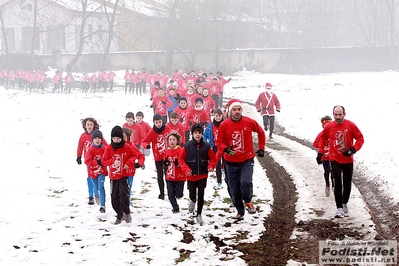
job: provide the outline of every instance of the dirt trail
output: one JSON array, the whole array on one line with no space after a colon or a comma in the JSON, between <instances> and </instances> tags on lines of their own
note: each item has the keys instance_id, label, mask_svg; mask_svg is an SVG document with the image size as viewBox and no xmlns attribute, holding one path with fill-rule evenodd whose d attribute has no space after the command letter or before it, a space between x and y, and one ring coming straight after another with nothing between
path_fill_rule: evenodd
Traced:
<instances>
[{"instance_id":1,"label":"dirt trail","mask_svg":"<svg viewBox=\"0 0 399 266\"><path fill-rule=\"evenodd\" d=\"M254 244L240 244L236 248L244 253L243 257L249 265L286 265L288 261L305 262L313 264L318 264L318 241L327 239L336 240L364 240L377 239L398 240L399 230L398 219L399 207L391 204L381 191L366 182L364 177L365 173L356 169L356 161L353 181L354 185L350 203L357 208L363 208L361 217L349 217L349 219L332 219L336 210L334 204L333 195L323 200L319 193L324 193L323 182L318 189L310 180L305 179L302 183L292 177L292 173L301 175L301 171L314 175L311 169L316 165L315 159L316 151L312 151L311 160L303 154L296 154L300 148L296 150L290 146L301 146L307 149L313 149L311 143L286 134L283 128L277 124L275 130L276 136L274 140L268 143L265 156L259 160L273 186L274 203L272 207L272 212L265 221L265 234ZM306 201L308 196L309 203L309 209L298 210L296 204L298 200ZM291 160L287 165L299 167L295 170L285 168L284 160ZM309 195L298 195L298 190L309 192ZM308 167L303 167L302 163L308 163Z\"/></svg>"}]
</instances>

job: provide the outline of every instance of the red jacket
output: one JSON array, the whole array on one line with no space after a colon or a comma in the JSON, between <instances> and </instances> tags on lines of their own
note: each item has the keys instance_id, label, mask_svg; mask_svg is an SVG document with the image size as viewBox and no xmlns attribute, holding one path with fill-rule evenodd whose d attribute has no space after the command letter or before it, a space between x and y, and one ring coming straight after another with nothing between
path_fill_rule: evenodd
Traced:
<instances>
[{"instance_id":1,"label":"red jacket","mask_svg":"<svg viewBox=\"0 0 399 266\"><path fill-rule=\"evenodd\" d=\"M138 124L137 123L133 123L132 126L129 126L126 122L123 126L123 127L128 128L132 130L130 141L134 146L142 146L142 141L146 136L146 135L142 127Z\"/></svg>"},{"instance_id":2,"label":"red jacket","mask_svg":"<svg viewBox=\"0 0 399 266\"><path fill-rule=\"evenodd\" d=\"M147 122L143 121L140 123L136 122L136 124L140 125L143 129L145 133L145 136L147 136L149 132L150 132L152 128Z\"/></svg>"},{"instance_id":3,"label":"red jacket","mask_svg":"<svg viewBox=\"0 0 399 266\"><path fill-rule=\"evenodd\" d=\"M321 147L319 146L324 146L322 160L324 161L328 161L329 159L329 142L327 141L326 143L322 144L320 141L322 132L320 132L317 136L313 143L313 147L314 147L318 149Z\"/></svg>"},{"instance_id":4,"label":"red jacket","mask_svg":"<svg viewBox=\"0 0 399 266\"><path fill-rule=\"evenodd\" d=\"M186 93L184 95L187 99L187 107L190 108L194 108L195 104L195 102L196 98L200 98L199 97L197 93L188 93L188 91L186 91ZM182 96L184 96L182 95L180 95Z\"/></svg>"},{"instance_id":5,"label":"red jacket","mask_svg":"<svg viewBox=\"0 0 399 266\"><path fill-rule=\"evenodd\" d=\"M217 154L218 159L222 156L226 161L231 162L245 162L246 160L254 158L255 154L253 146L253 141L252 132L256 132L258 135L258 143L260 151L265 149L266 136L263 129L256 121L251 118L243 116L239 121L234 121L229 118L222 122L219 127L217 143L218 155ZM224 149L231 146L234 151L234 155L231 156L225 153L224 154Z\"/></svg>"},{"instance_id":6,"label":"red jacket","mask_svg":"<svg viewBox=\"0 0 399 266\"><path fill-rule=\"evenodd\" d=\"M166 139L167 135L170 131L167 125L165 125L165 128L159 133L157 133L153 128L143 141L143 144L146 145L150 143L151 143L154 159L156 161L161 161L167 148L167 143Z\"/></svg>"},{"instance_id":7,"label":"red jacket","mask_svg":"<svg viewBox=\"0 0 399 266\"><path fill-rule=\"evenodd\" d=\"M172 132L177 132L181 137L181 143L185 143L185 128L183 124L179 122L174 125L170 122L168 122L167 125L169 128L169 132L166 134L170 134Z\"/></svg>"},{"instance_id":8,"label":"red jacket","mask_svg":"<svg viewBox=\"0 0 399 266\"><path fill-rule=\"evenodd\" d=\"M145 157L136 147L125 143L124 146L115 150L111 144L107 146L103 155L102 164L109 167L109 174L110 180L117 180L123 178L123 177L134 176L135 172L134 162L138 159L138 163L142 166L144 165ZM120 162L119 166L116 162Z\"/></svg>"},{"instance_id":9,"label":"red jacket","mask_svg":"<svg viewBox=\"0 0 399 266\"><path fill-rule=\"evenodd\" d=\"M188 107L184 109L180 108L180 106L176 107L174 110L179 116L179 121L184 127L185 131L190 130L189 119L190 114L192 109Z\"/></svg>"},{"instance_id":10,"label":"red jacket","mask_svg":"<svg viewBox=\"0 0 399 266\"><path fill-rule=\"evenodd\" d=\"M116 73L112 71L108 72L107 76L109 81L113 82L116 76Z\"/></svg>"},{"instance_id":11,"label":"red jacket","mask_svg":"<svg viewBox=\"0 0 399 266\"><path fill-rule=\"evenodd\" d=\"M82 157L82 154L84 154L88 151L92 144L92 141L91 134L85 132L83 133L82 133L80 137L78 142L77 155L78 157Z\"/></svg>"},{"instance_id":12,"label":"red jacket","mask_svg":"<svg viewBox=\"0 0 399 266\"><path fill-rule=\"evenodd\" d=\"M263 93L260 93L256 101L255 105L257 110L261 109L261 114L264 115L274 116L275 112L274 106L278 110L280 110L280 103L276 95L273 93L270 94L266 92L261 92Z\"/></svg>"},{"instance_id":13,"label":"red jacket","mask_svg":"<svg viewBox=\"0 0 399 266\"><path fill-rule=\"evenodd\" d=\"M155 114L159 114L162 116L166 116L167 114L167 109L173 107L173 103L171 101L166 95L162 97L157 95L153 99L152 104L155 108ZM164 102L166 103L161 103Z\"/></svg>"},{"instance_id":14,"label":"red jacket","mask_svg":"<svg viewBox=\"0 0 399 266\"><path fill-rule=\"evenodd\" d=\"M198 110L192 108L189 117L189 121L190 125L192 125L196 123L202 123L203 125L208 124L211 122L210 116L209 115L204 109Z\"/></svg>"},{"instance_id":15,"label":"red jacket","mask_svg":"<svg viewBox=\"0 0 399 266\"><path fill-rule=\"evenodd\" d=\"M211 112L211 110L215 110L216 108L215 102L214 101L212 97L208 96L206 97L202 96L203 101L203 105L204 109L208 114L209 116Z\"/></svg>"},{"instance_id":16,"label":"red jacket","mask_svg":"<svg viewBox=\"0 0 399 266\"><path fill-rule=\"evenodd\" d=\"M209 87L209 94L212 95L218 95L220 96L222 89L222 88L221 84L216 81L210 83L208 89Z\"/></svg>"},{"instance_id":17,"label":"red jacket","mask_svg":"<svg viewBox=\"0 0 399 266\"><path fill-rule=\"evenodd\" d=\"M170 163L166 170L165 171L166 180L171 181L186 181L186 177L183 171L180 167L175 165L175 160L176 162L181 151L181 146L177 146L173 149L169 148L165 151L164 155L163 160L164 161L168 160Z\"/></svg>"},{"instance_id":18,"label":"red jacket","mask_svg":"<svg viewBox=\"0 0 399 266\"><path fill-rule=\"evenodd\" d=\"M320 153L324 153L324 147L328 141L329 143L329 161L335 161L342 164L353 163L354 161L353 155L348 157L343 155L344 151L352 147L354 147L356 151L360 150L364 143L364 138L361 132L358 128L354 123L350 121L345 119L342 124L338 124L334 121L327 124L321 133L318 151ZM354 144L354 139L356 141Z\"/></svg>"},{"instance_id":19,"label":"red jacket","mask_svg":"<svg viewBox=\"0 0 399 266\"><path fill-rule=\"evenodd\" d=\"M102 174L103 174L108 177L108 171L106 166L102 166L98 164L97 160L101 160L104 152L107 145L101 144L100 146L92 145L85 154L85 163L88 167L87 166L88 172L88 176L92 178L95 178Z\"/></svg>"},{"instance_id":20,"label":"red jacket","mask_svg":"<svg viewBox=\"0 0 399 266\"><path fill-rule=\"evenodd\" d=\"M92 144L92 140L91 133L83 132L81 135L78 142L77 155L78 157L82 157L82 154L87 152L89 148L90 148ZM103 139L102 142L104 145L108 145L105 139Z\"/></svg>"}]
</instances>

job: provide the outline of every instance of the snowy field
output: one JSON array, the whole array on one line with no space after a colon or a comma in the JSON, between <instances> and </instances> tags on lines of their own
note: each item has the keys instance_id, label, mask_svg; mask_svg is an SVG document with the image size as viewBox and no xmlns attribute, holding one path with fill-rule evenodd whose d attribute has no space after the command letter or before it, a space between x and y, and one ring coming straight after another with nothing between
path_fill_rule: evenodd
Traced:
<instances>
[{"instance_id":1,"label":"snowy field","mask_svg":"<svg viewBox=\"0 0 399 266\"><path fill-rule=\"evenodd\" d=\"M125 113L143 111L147 122L152 123L149 95L138 96L125 94L120 89L112 94L82 94L76 91L70 94L40 94L4 88L0 87L1 111L0 123L2 127L0 137L3 146L2 159L4 169L0 197L0 232L3 238L0 247L6 255L0 258L0 265L92 265L96 264L119 265L127 264L140 265L172 265L182 256L182 250L192 251L189 258L178 265L245 265L238 252L230 249L224 254L216 249L209 237L216 236L222 239L230 238L231 244L243 232L249 232L242 242L255 242L264 230L262 221L270 212L270 206L273 202L271 186L259 164L255 165L254 182L254 200L260 211L254 216L245 215L245 220L234 224L231 218L236 212L226 203L227 191L214 189L216 179L210 176L205 194L207 203L204 213L205 226L199 226L187 212L188 190L179 202L182 209L180 214L172 214L170 202L157 199L158 193L152 156L146 157L146 169L137 171L133 183L132 224L113 225L115 215L107 195L107 213L100 214L97 206L87 206L86 168L75 163L78 138L83 131L79 120L92 115L98 120L105 138L109 143L112 126L124 124ZM366 139L364 146L355 156L355 166L369 173L367 177L370 184L380 187L397 204L399 197L395 191L398 187L398 150L392 142L394 131L391 126L394 116L399 110L399 99L395 97L399 75L395 72L365 73L341 73L309 76L303 75L262 74L249 71L242 71L232 76L232 80L225 88L225 95L253 103L264 88L264 83L270 82L281 103L281 113L277 113L277 122L284 127L287 133L312 142L321 129L320 118L326 115L332 116L332 106L339 104L346 108L346 118L356 123ZM181 242L184 229L192 234L195 240L188 244ZM316 152L305 151L303 155L315 161ZM255 110L245 110L246 115L257 116ZM295 165L282 165L288 169ZM118 72L118 77L123 76L123 72Z\"/></svg>"}]
</instances>

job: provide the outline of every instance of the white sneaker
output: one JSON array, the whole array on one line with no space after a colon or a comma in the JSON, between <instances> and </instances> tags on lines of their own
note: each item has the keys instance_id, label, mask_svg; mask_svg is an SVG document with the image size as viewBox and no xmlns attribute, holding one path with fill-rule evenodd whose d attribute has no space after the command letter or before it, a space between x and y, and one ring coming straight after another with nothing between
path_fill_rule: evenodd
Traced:
<instances>
[{"instance_id":1,"label":"white sneaker","mask_svg":"<svg viewBox=\"0 0 399 266\"><path fill-rule=\"evenodd\" d=\"M202 220L202 215L200 214L198 214L196 218L197 222L202 226L204 223L203 218Z\"/></svg>"},{"instance_id":2,"label":"white sneaker","mask_svg":"<svg viewBox=\"0 0 399 266\"><path fill-rule=\"evenodd\" d=\"M193 213L194 211L195 206L195 202L191 201L190 201L188 209L189 213Z\"/></svg>"},{"instance_id":3,"label":"white sneaker","mask_svg":"<svg viewBox=\"0 0 399 266\"><path fill-rule=\"evenodd\" d=\"M344 213L343 208L338 208L336 214L335 213L335 218L343 218L345 216Z\"/></svg>"},{"instance_id":4,"label":"white sneaker","mask_svg":"<svg viewBox=\"0 0 399 266\"><path fill-rule=\"evenodd\" d=\"M95 201L97 205L100 205L100 198L97 198L96 196Z\"/></svg>"},{"instance_id":5,"label":"white sneaker","mask_svg":"<svg viewBox=\"0 0 399 266\"><path fill-rule=\"evenodd\" d=\"M342 205L343 209L342 207L344 215L346 217L350 216L349 215L349 212L347 204L344 204Z\"/></svg>"},{"instance_id":6,"label":"white sneaker","mask_svg":"<svg viewBox=\"0 0 399 266\"><path fill-rule=\"evenodd\" d=\"M329 196L330 194L330 187L328 186L326 186L325 191L326 196Z\"/></svg>"}]
</instances>

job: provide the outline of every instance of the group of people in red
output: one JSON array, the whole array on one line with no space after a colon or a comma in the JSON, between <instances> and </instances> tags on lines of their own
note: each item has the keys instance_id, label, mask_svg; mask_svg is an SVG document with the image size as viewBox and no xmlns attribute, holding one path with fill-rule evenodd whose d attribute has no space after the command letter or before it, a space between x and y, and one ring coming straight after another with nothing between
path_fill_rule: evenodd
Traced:
<instances>
[{"instance_id":1,"label":"group of people in red","mask_svg":"<svg viewBox=\"0 0 399 266\"><path fill-rule=\"evenodd\" d=\"M6 89L10 88L14 89L17 86L21 90L26 90L32 92L32 90L40 91L44 92L45 88L45 75L44 71L40 69L36 70L25 70L19 69L14 72L13 70L9 72L4 68L0 73L0 85L4 86Z\"/></svg>"},{"instance_id":2,"label":"group of people in red","mask_svg":"<svg viewBox=\"0 0 399 266\"><path fill-rule=\"evenodd\" d=\"M116 125L111 132L111 144L107 145L99 129L97 121L93 118L87 118L81 121L84 132L78 141L77 160L78 164L82 164L82 154L85 163L88 167L88 180L89 204L99 203L100 211L105 213L105 201L104 178L109 175L112 189L111 194L111 204L117 215L115 224L119 224L124 220L131 223L130 206L130 190L136 168L144 168L145 157L149 155L148 149L152 150L156 169L159 189L159 199L165 199L165 182L169 200L172 206L172 213L179 213L180 209L177 200L183 197L184 191L184 185L186 180L190 199L188 212L193 214L197 205L195 218L200 225L204 224L202 217L202 211L204 204L204 197L208 174L216 169L218 180L221 186L221 170L225 170L225 179L232 202L237 211L236 219L242 220L246 209L251 214L256 213L256 209L252 202L253 187L252 180L254 161L255 155L263 158L266 139L265 134L261 126L253 119L242 115L243 105L240 100L234 99L227 104L227 113L222 112L221 108L216 108L213 113L213 121L191 120L191 114L187 114L188 121L183 127L181 116L176 112L170 112L169 122L165 122L163 116L159 113L153 113L153 127L143 121L144 116L142 112L137 112L135 117L131 111L126 114L126 123L121 127ZM258 133L259 150L254 152L252 132ZM185 110L187 103L181 95L183 106ZM163 95L163 90L159 89L159 95ZM187 131L191 134L191 138L186 136Z\"/></svg>"}]
</instances>

